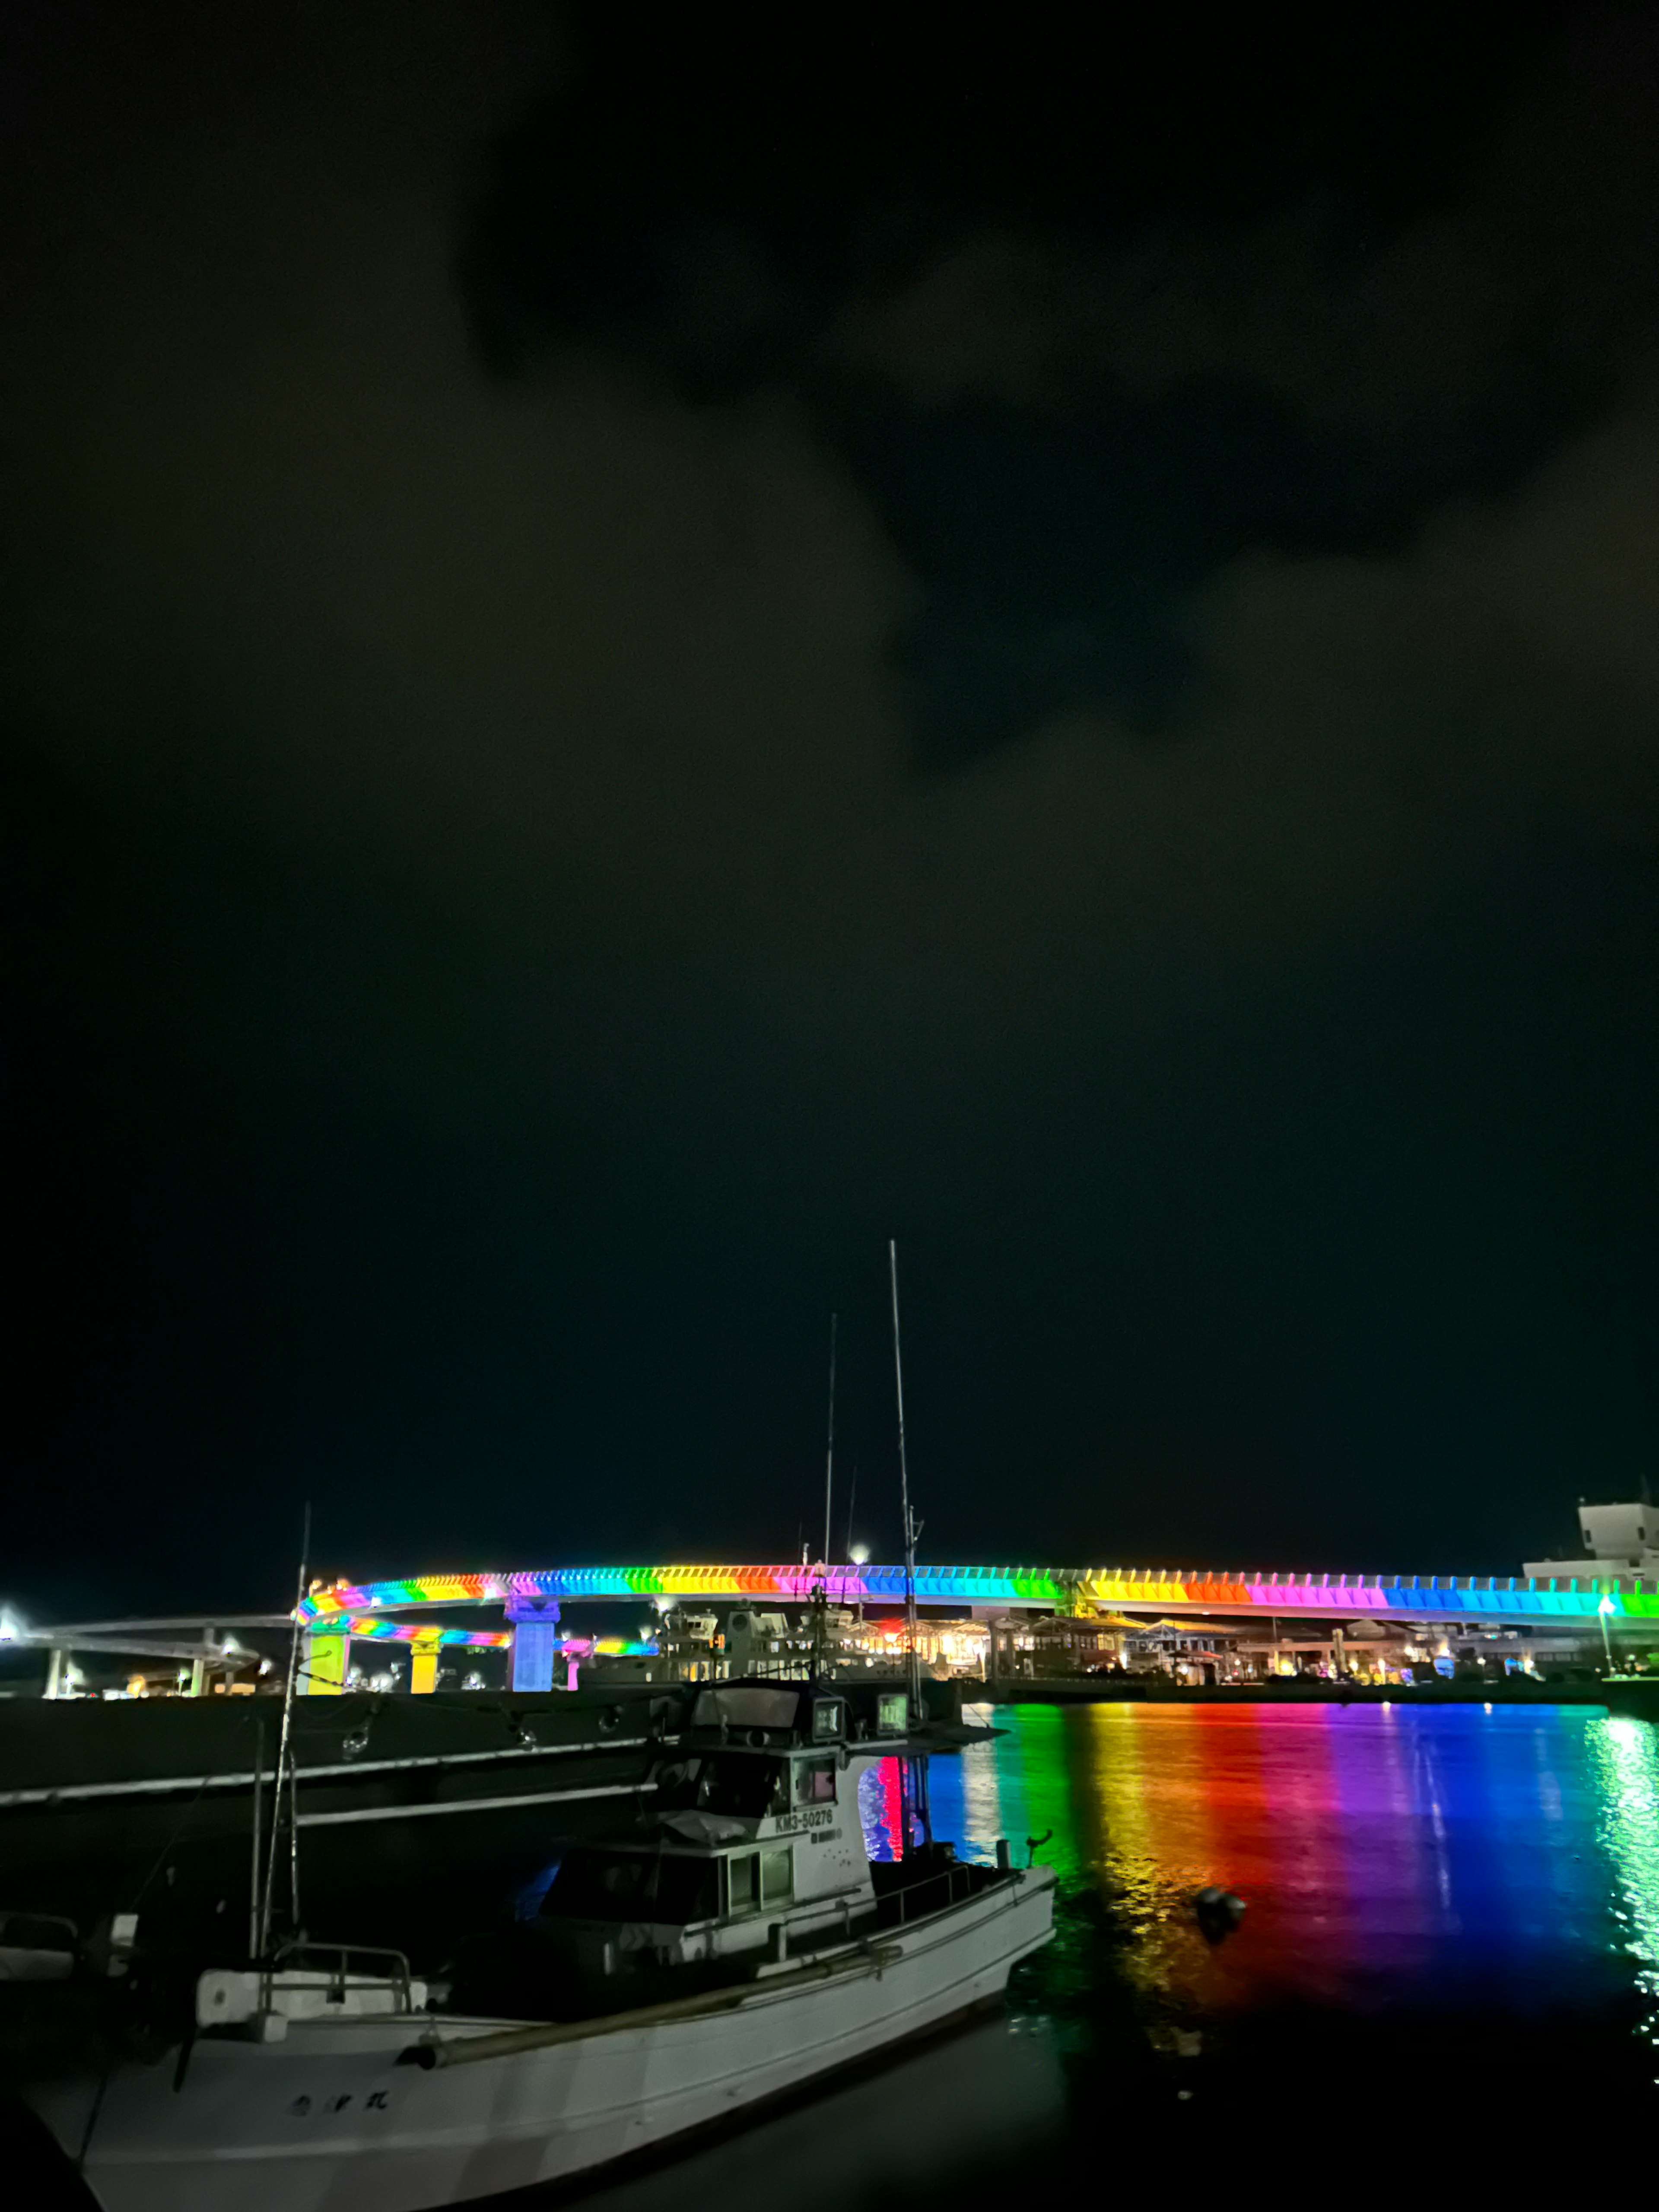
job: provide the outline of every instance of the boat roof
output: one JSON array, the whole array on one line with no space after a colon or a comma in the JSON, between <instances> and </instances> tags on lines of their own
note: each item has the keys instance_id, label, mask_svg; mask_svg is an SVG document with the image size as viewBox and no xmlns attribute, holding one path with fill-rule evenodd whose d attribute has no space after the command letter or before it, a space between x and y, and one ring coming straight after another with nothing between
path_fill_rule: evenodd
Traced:
<instances>
[{"instance_id":1,"label":"boat roof","mask_svg":"<svg viewBox=\"0 0 1659 2212\"><path fill-rule=\"evenodd\" d=\"M689 1747L781 1753L853 1750L892 1754L958 1750L967 1743L990 1739L995 1730L955 1723L943 1723L914 1714L902 1683L739 1678L701 1685L677 1741Z\"/></svg>"}]
</instances>

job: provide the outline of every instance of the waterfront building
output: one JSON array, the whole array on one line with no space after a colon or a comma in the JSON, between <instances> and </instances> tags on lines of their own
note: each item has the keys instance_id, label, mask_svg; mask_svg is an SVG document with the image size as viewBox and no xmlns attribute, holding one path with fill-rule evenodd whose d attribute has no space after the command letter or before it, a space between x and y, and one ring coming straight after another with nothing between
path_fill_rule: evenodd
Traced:
<instances>
[{"instance_id":1,"label":"waterfront building","mask_svg":"<svg viewBox=\"0 0 1659 2212\"><path fill-rule=\"evenodd\" d=\"M1659 1589L1659 1507L1644 1499L1602 1504L1578 1504L1577 1516L1583 1550L1581 1556L1527 1562L1523 1570L1528 1576L1541 1578L1586 1577L1610 1582L1620 1589L1652 1592Z\"/></svg>"}]
</instances>

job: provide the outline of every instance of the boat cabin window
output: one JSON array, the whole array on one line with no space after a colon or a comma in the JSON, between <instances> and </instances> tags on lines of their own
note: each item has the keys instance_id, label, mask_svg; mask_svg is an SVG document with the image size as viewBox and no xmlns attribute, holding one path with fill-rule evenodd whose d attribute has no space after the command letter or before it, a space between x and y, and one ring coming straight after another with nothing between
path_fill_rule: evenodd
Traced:
<instances>
[{"instance_id":1,"label":"boat cabin window","mask_svg":"<svg viewBox=\"0 0 1659 2212\"><path fill-rule=\"evenodd\" d=\"M736 1918L788 1900L793 1897L793 1853L787 1846L735 1854L726 1857L726 1915Z\"/></svg>"},{"instance_id":2,"label":"boat cabin window","mask_svg":"<svg viewBox=\"0 0 1659 2212\"><path fill-rule=\"evenodd\" d=\"M717 1686L701 1691L692 1711L692 1726L698 1729L718 1727L733 1729L793 1730L801 1695L798 1688L738 1684Z\"/></svg>"},{"instance_id":3,"label":"boat cabin window","mask_svg":"<svg viewBox=\"0 0 1659 2212\"><path fill-rule=\"evenodd\" d=\"M702 1856L648 1852L623 1852L579 1847L566 1856L542 1905L542 1917L612 1920L641 1920L677 1924L716 1917L720 1906L716 1863Z\"/></svg>"},{"instance_id":4,"label":"boat cabin window","mask_svg":"<svg viewBox=\"0 0 1659 2212\"><path fill-rule=\"evenodd\" d=\"M726 1915L734 1917L757 1911L760 1906L760 1870L758 1852L732 1856L726 1862Z\"/></svg>"},{"instance_id":5,"label":"boat cabin window","mask_svg":"<svg viewBox=\"0 0 1659 2212\"><path fill-rule=\"evenodd\" d=\"M778 1758L713 1752L669 1761L656 1771L658 1803L664 1810L690 1809L756 1820L788 1809L787 1763Z\"/></svg>"},{"instance_id":6,"label":"boat cabin window","mask_svg":"<svg viewBox=\"0 0 1659 2212\"><path fill-rule=\"evenodd\" d=\"M696 1783L696 1803L698 1809L743 1818L759 1818L787 1808L787 1770L781 1761L740 1755L714 1756L705 1760Z\"/></svg>"},{"instance_id":7,"label":"boat cabin window","mask_svg":"<svg viewBox=\"0 0 1659 2212\"><path fill-rule=\"evenodd\" d=\"M797 1806L835 1802L836 1798L836 1766L834 1760L816 1760L799 1762L794 1768L794 1801Z\"/></svg>"}]
</instances>

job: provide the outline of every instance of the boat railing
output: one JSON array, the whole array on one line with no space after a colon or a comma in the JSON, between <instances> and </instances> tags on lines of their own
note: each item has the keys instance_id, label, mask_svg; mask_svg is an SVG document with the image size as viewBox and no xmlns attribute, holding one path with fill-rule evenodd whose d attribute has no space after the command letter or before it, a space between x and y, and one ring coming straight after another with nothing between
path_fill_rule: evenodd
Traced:
<instances>
[{"instance_id":1,"label":"boat railing","mask_svg":"<svg viewBox=\"0 0 1659 2212\"><path fill-rule=\"evenodd\" d=\"M308 1940L285 1944L278 1949L264 1976L263 2002L268 2008L278 1976L288 1989L313 1987L324 1990L325 2002L343 2004L349 1986L370 1983L391 1985L399 1996L401 2011L414 2011L411 1972L406 1955L398 1949L374 1946L319 1943ZM314 1968L314 1978L295 1980Z\"/></svg>"},{"instance_id":2,"label":"boat railing","mask_svg":"<svg viewBox=\"0 0 1659 2212\"><path fill-rule=\"evenodd\" d=\"M884 1926L899 1925L939 1912L983 1891L998 1879L998 1870L970 1863L954 1863L920 1881L892 1889L878 1900L878 1919Z\"/></svg>"}]
</instances>

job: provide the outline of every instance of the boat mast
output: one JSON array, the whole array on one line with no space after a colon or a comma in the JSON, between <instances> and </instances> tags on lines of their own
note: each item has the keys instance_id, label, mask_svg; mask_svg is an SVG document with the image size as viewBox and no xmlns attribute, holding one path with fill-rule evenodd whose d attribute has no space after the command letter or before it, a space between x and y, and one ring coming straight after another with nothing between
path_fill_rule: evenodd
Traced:
<instances>
[{"instance_id":1,"label":"boat mast","mask_svg":"<svg viewBox=\"0 0 1659 2212\"><path fill-rule=\"evenodd\" d=\"M289 1857L291 1916L298 1933L297 1777L294 1774L293 1723L301 1643L301 1607L307 1591L312 1513L309 1501L305 1504L295 1607L294 1610L273 1797L268 1856L258 1916L257 1957L263 1960L269 1946L282 1820L283 1786L285 1771L289 1778Z\"/></svg>"},{"instance_id":2,"label":"boat mast","mask_svg":"<svg viewBox=\"0 0 1659 2212\"><path fill-rule=\"evenodd\" d=\"M264 1779L264 1729L261 1717L255 1715L252 1833L249 1884L249 1921L248 1936L250 1960L257 1962L262 1955L261 1931L263 1868L261 1845L261 1826Z\"/></svg>"},{"instance_id":3,"label":"boat mast","mask_svg":"<svg viewBox=\"0 0 1659 2212\"><path fill-rule=\"evenodd\" d=\"M904 1550L905 1607L908 1692L911 1705L919 1717L921 1698L915 1591L915 1541L920 1528L913 1517L908 1496L901 1352L896 1240L890 1239L890 1269L893 1322L898 1444Z\"/></svg>"},{"instance_id":4,"label":"boat mast","mask_svg":"<svg viewBox=\"0 0 1659 2212\"><path fill-rule=\"evenodd\" d=\"M831 1558L831 1519L836 1364L836 1342L838 1316L832 1312L831 1320L830 1356L828 1427L824 1517L824 1542L822 1559L826 1569Z\"/></svg>"}]
</instances>

